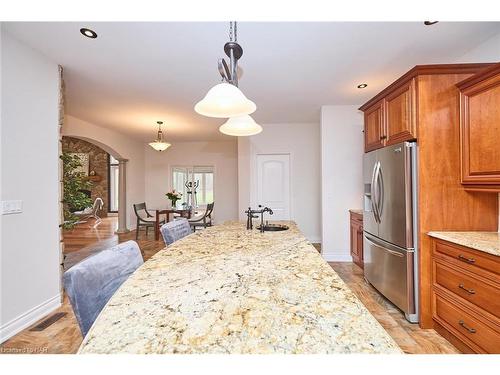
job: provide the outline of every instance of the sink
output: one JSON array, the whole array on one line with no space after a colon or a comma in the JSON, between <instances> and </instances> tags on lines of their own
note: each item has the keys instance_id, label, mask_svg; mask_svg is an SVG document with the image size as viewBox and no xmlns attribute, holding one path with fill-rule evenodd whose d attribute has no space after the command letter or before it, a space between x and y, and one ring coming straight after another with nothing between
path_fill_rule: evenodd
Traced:
<instances>
[{"instance_id":1,"label":"sink","mask_svg":"<svg viewBox=\"0 0 500 375\"><path fill-rule=\"evenodd\" d=\"M264 225L264 231L281 231L288 230L289 228L288 226L280 224L268 224ZM261 226L260 225L256 227L256 229L261 230Z\"/></svg>"}]
</instances>

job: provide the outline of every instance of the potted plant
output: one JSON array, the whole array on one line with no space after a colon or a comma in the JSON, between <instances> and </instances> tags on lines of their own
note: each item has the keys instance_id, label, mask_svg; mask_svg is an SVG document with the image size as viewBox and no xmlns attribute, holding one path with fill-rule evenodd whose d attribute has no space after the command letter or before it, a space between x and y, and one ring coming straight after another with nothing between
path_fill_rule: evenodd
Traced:
<instances>
[{"instance_id":1,"label":"potted plant","mask_svg":"<svg viewBox=\"0 0 500 375\"><path fill-rule=\"evenodd\" d=\"M171 201L171 204L172 208L176 209L176 202L182 198L182 194L181 192L177 192L175 189L170 192L166 193L167 198Z\"/></svg>"},{"instance_id":2,"label":"potted plant","mask_svg":"<svg viewBox=\"0 0 500 375\"><path fill-rule=\"evenodd\" d=\"M72 213L76 210L83 209L92 205L92 200L82 191L88 190L92 187L92 183L88 179L79 169L81 165L80 159L75 155L71 155L68 153L63 153L60 157L63 162L63 202L64 219L63 228L68 229L73 228L78 221L78 217Z\"/></svg>"}]
</instances>

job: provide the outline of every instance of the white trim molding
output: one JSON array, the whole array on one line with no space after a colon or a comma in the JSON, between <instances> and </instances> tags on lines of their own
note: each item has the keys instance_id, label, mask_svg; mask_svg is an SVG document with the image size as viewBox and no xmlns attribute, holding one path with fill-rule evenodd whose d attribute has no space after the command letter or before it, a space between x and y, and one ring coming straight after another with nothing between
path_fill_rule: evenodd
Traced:
<instances>
[{"instance_id":1,"label":"white trim molding","mask_svg":"<svg viewBox=\"0 0 500 375\"><path fill-rule=\"evenodd\" d=\"M323 253L321 254L324 260L328 262L351 262L353 261L351 256L347 254L343 253Z\"/></svg>"},{"instance_id":2,"label":"white trim molding","mask_svg":"<svg viewBox=\"0 0 500 375\"><path fill-rule=\"evenodd\" d=\"M61 306L61 295L57 293L57 295L15 318L0 327L0 343L2 343L13 336L41 319Z\"/></svg>"}]
</instances>

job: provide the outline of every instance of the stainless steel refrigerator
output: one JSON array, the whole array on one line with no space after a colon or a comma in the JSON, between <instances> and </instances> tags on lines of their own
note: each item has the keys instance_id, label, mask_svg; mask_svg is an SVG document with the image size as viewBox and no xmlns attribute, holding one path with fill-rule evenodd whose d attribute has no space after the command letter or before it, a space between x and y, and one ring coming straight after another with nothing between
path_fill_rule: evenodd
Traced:
<instances>
[{"instance_id":1,"label":"stainless steel refrigerator","mask_svg":"<svg viewBox=\"0 0 500 375\"><path fill-rule=\"evenodd\" d=\"M364 240L364 265L365 279L395 305L403 311L407 320L411 322L418 322L418 293L417 234L416 230L417 218L416 143L404 142L366 153L364 157L363 169L364 187L364 214L363 218Z\"/></svg>"}]
</instances>

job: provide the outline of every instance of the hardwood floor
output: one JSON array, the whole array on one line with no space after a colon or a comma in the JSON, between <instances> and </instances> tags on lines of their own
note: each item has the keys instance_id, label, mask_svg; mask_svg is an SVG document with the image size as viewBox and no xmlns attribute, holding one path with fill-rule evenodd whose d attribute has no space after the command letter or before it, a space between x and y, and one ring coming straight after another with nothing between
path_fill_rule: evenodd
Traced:
<instances>
[{"instance_id":1,"label":"hardwood floor","mask_svg":"<svg viewBox=\"0 0 500 375\"><path fill-rule=\"evenodd\" d=\"M406 353L459 353L454 347L433 330L422 330L416 325L408 323L400 312L388 301L377 293L375 289L364 281L361 269L352 263L329 263L375 317ZM45 319L26 329L4 343L0 347L0 353L75 353L83 340L75 317L68 299L65 296L62 306L51 315L59 312L66 313L63 317L42 331L31 331L29 330ZM117 217L108 217L95 229L91 229L93 222L80 224L73 230L64 232L65 251L66 255L65 264L65 269L90 255L103 249L131 239L135 239L135 232L119 235L114 234L117 224ZM139 238L138 243L146 260L164 247L163 241L154 241L154 234L151 230L148 236L142 231ZM319 251L320 245L314 244Z\"/></svg>"},{"instance_id":2,"label":"hardwood floor","mask_svg":"<svg viewBox=\"0 0 500 375\"><path fill-rule=\"evenodd\" d=\"M376 291L377 290L364 280L362 269L353 263L339 263L329 262L329 264L368 309L402 349L405 353L414 354L452 354L461 353L454 346L432 329L422 329L416 324L412 324L407 321L400 310L396 308L393 304Z\"/></svg>"}]
</instances>

